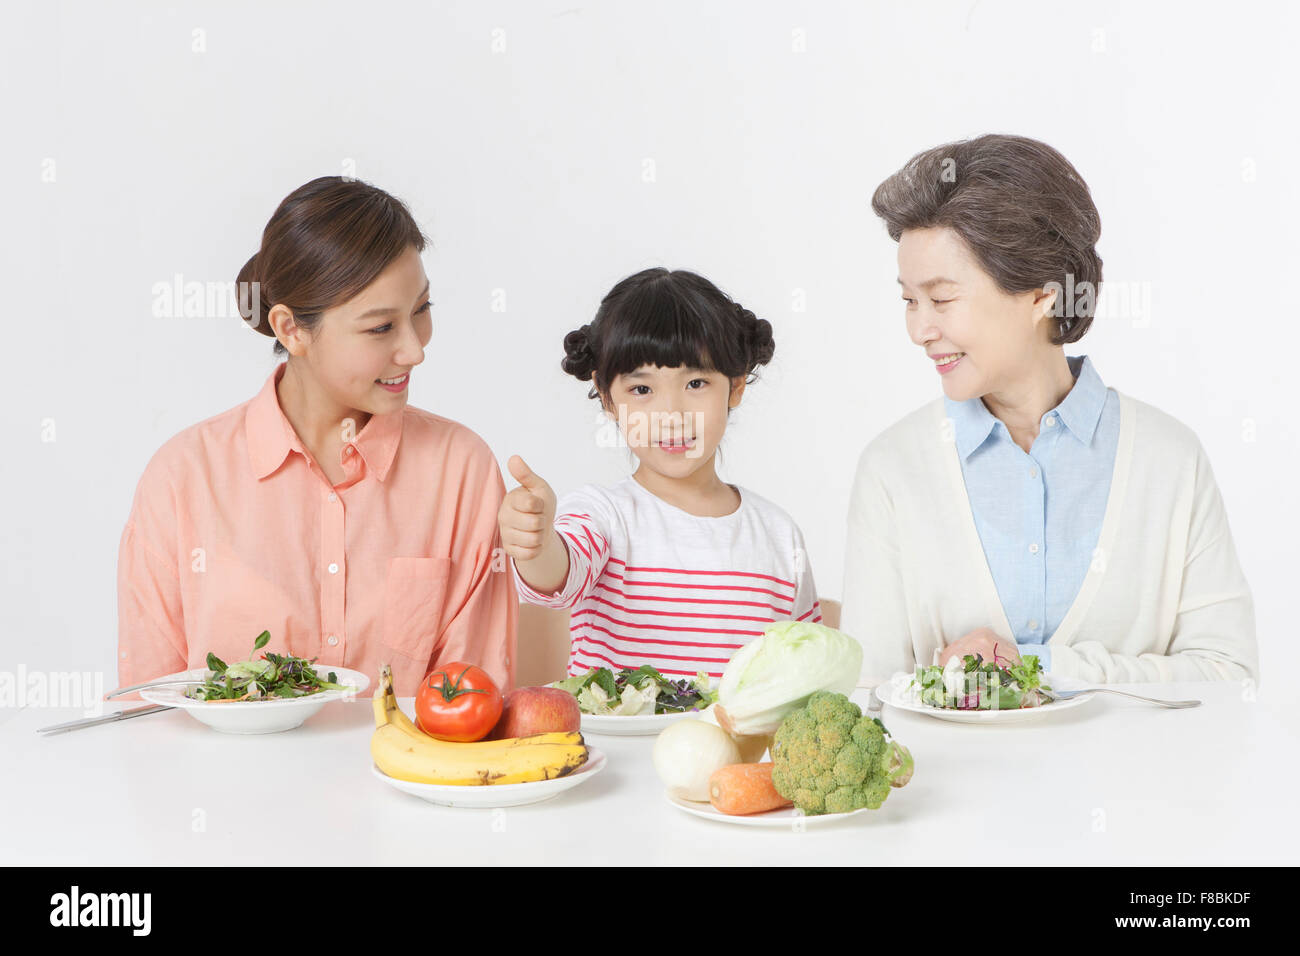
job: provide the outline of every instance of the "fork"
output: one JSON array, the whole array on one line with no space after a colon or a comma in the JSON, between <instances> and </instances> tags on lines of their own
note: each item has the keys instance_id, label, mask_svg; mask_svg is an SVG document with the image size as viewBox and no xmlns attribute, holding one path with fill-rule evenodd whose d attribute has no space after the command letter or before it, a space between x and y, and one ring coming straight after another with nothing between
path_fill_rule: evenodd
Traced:
<instances>
[{"instance_id":1,"label":"fork","mask_svg":"<svg viewBox=\"0 0 1300 956\"><path fill-rule=\"evenodd\" d=\"M1068 700L1081 694L1100 692L1112 693L1174 709L1194 707L1201 704L1201 700L1170 700L1147 697L1111 688L1103 687L1089 688L1071 691L1053 691L1040 687L1036 690L1050 701Z\"/></svg>"},{"instance_id":2,"label":"fork","mask_svg":"<svg viewBox=\"0 0 1300 956\"><path fill-rule=\"evenodd\" d=\"M172 685L198 685L206 682L201 679L170 679L143 683L117 689L105 695L105 700L114 698L141 689Z\"/></svg>"}]
</instances>

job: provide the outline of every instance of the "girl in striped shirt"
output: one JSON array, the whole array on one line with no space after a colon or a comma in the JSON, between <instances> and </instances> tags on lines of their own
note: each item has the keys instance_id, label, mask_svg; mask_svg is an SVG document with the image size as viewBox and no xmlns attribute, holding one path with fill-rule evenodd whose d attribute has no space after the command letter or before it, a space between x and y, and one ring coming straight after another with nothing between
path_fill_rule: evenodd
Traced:
<instances>
[{"instance_id":1,"label":"girl in striped shirt","mask_svg":"<svg viewBox=\"0 0 1300 956\"><path fill-rule=\"evenodd\" d=\"M766 624L781 620L822 621L815 585L799 528L785 511L747 488L722 482L715 470L715 455L728 419L758 367L769 362L775 350L771 327L698 274L655 268L624 278L604 297L593 322L565 335L564 371L593 385L588 396L598 401L638 460L634 473L610 488L587 484L561 498L516 455L507 464L520 486L507 494L498 514L503 546L514 562L518 594L532 604L570 609L571 648L567 672L573 676L594 667L635 668L648 663L666 675L694 675L700 670L718 678L734 651L761 634Z\"/></svg>"}]
</instances>

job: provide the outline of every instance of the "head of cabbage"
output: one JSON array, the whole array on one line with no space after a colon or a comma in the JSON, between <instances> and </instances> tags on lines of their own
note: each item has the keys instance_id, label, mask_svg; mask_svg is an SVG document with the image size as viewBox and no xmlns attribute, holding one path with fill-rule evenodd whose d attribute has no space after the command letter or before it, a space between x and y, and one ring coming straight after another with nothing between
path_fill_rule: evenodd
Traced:
<instances>
[{"instance_id":1,"label":"head of cabbage","mask_svg":"<svg viewBox=\"0 0 1300 956\"><path fill-rule=\"evenodd\" d=\"M853 637L823 625L805 622L781 621L767 626L763 635L738 650L727 664L720 683L715 711L719 722L729 733L740 735L773 734L787 714L805 705L812 693L821 690L850 695L857 684L863 657L861 645Z\"/></svg>"}]
</instances>

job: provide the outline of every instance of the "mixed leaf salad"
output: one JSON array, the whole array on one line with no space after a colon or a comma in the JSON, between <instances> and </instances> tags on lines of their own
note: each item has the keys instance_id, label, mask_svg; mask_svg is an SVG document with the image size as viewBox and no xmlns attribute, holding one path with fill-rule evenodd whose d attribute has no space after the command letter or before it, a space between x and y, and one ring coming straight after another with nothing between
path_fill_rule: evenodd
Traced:
<instances>
[{"instance_id":1,"label":"mixed leaf salad","mask_svg":"<svg viewBox=\"0 0 1300 956\"><path fill-rule=\"evenodd\" d=\"M315 661L288 655L265 653L257 660L238 661L228 665L214 654L209 652L206 661L210 674L203 684L187 689L184 695L193 699L216 702L265 700L306 696L328 690L347 688L338 682L336 673L332 671L323 679L312 666ZM254 654L270 641L270 631L264 631L255 639Z\"/></svg>"},{"instance_id":2,"label":"mixed leaf salad","mask_svg":"<svg viewBox=\"0 0 1300 956\"><path fill-rule=\"evenodd\" d=\"M1026 655L1017 662L998 654L995 649L994 661L986 661L979 654L950 658L945 666L918 667L909 687L918 688L921 702L939 708L966 710L1000 710L1039 706L1048 700L1040 691L1052 689L1043 681L1044 673L1037 655Z\"/></svg>"},{"instance_id":3,"label":"mixed leaf salad","mask_svg":"<svg viewBox=\"0 0 1300 956\"><path fill-rule=\"evenodd\" d=\"M643 665L636 669L622 669L616 672L604 667L589 670L584 674L549 684L575 695L582 713L604 716L626 716L679 713L704 709L717 700L717 691L711 688L709 675L700 671L694 679L671 680L649 665Z\"/></svg>"}]
</instances>

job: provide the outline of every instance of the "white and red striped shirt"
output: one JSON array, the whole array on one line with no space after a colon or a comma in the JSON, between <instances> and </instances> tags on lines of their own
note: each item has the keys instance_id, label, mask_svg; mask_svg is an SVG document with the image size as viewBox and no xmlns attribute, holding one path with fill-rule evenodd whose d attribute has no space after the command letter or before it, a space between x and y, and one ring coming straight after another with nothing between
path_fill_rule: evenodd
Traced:
<instances>
[{"instance_id":1,"label":"white and red striped shirt","mask_svg":"<svg viewBox=\"0 0 1300 956\"><path fill-rule=\"evenodd\" d=\"M801 532L786 511L751 491L732 485L742 498L737 512L721 517L698 517L662 501L630 476L609 489L588 484L558 500L555 527L569 550L569 575L563 587L553 595L536 592L515 573L519 595L531 604L570 609L571 648L567 672L574 676L594 667L635 668L647 663L669 676L693 676L700 670L718 678L735 650L757 637L771 622L792 619L821 623L821 611Z\"/></svg>"}]
</instances>

